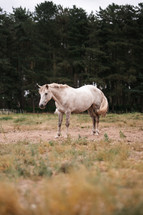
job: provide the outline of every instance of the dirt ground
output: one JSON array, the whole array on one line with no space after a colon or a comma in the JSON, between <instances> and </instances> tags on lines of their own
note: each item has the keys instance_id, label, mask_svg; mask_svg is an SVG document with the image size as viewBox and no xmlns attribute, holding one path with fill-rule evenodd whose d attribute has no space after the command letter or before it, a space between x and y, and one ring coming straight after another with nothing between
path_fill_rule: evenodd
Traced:
<instances>
[{"instance_id":1,"label":"dirt ground","mask_svg":"<svg viewBox=\"0 0 143 215\"><path fill-rule=\"evenodd\" d=\"M97 137L97 135L92 135L91 128L92 127L86 128L79 127L75 128L70 128L69 131L70 137L76 139L80 137L85 138L96 141L104 139L104 135L107 134L109 139L113 140L114 141L118 141L122 139L121 135L120 137L120 132L122 132L125 136L126 141L130 143L131 142L143 142L143 131L141 130L137 127L131 128L133 127L123 127L121 128L113 126L108 127L104 127L104 125L100 127L100 133ZM10 130L10 129L5 132L1 132L0 135L0 143L14 143L20 141L28 141L33 143L40 142L55 140L56 133L56 129L52 129L48 130L49 129L40 130L42 129L36 130ZM66 138L66 130L64 127L62 131L62 135L59 139Z\"/></svg>"}]
</instances>

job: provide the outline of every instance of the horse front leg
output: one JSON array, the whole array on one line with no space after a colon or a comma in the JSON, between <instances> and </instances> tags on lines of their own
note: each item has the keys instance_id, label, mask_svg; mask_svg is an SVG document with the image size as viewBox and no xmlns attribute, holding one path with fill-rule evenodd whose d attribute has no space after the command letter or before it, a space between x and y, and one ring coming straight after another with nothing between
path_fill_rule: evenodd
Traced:
<instances>
[{"instance_id":1,"label":"horse front leg","mask_svg":"<svg viewBox=\"0 0 143 215\"><path fill-rule=\"evenodd\" d=\"M63 113L59 112L58 113L58 131L56 137L56 138L60 136L61 136L61 127L63 119Z\"/></svg>"},{"instance_id":2,"label":"horse front leg","mask_svg":"<svg viewBox=\"0 0 143 215\"><path fill-rule=\"evenodd\" d=\"M66 126L67 132L66 133L68 138L69 132L68 134L68 130L70 123L70 115L71 113L70 112L66 112Z\"/></svg>"}]
</instances>

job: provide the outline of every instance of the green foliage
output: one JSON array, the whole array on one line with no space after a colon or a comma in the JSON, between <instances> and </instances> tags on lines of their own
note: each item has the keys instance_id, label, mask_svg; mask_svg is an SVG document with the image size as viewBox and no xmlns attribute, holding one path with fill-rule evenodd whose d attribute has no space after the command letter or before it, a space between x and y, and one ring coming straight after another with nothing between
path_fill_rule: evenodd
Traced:
<instances>
[{"instance_id":1,"label":"green foliage","mask_svg":"<svg viewBox=\"0 0 143 215\"><path fill-rule=\"evenodd\" d=\"M121 131L118 133L120 134L120 138L126 138L126 135Z\"/></svg>"},{"instance_id":2,"label":"green foliage","mask_svg":"<svg viewBox=\"0 0 143 215\"><path fill-rule=\"evenodd\" d=\"M0 117L0 121L5 121L14 119L10 116L6 116L4 117Z\"/></svg>"},{"instance_id":3,"label":"green foliage","mask_svg":"<svg viewBox=\"0 0 143 215\"><path fill-rule=\"evenodd\" d=\"M109 142L109 138L107 133L105 133L104 136L104 140L105 142Z\"/></svg>"}]
</instances>

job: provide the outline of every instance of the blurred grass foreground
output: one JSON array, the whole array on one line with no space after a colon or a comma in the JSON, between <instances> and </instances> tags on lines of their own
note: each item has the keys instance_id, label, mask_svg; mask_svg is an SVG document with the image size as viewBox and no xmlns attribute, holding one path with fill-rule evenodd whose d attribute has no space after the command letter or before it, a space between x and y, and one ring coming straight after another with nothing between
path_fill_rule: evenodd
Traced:
<instances>
[{"instance_id":1,"label":"blurred grass foreground","mask_svg":"<svg viewBox=\"0 0 143 215\"><path fill-rule=\"evenodd\" d=\"M100 139L96 136L92 139L79 135L77 138L70 136L68 138L52 139L46 141L41 138L41 140L29 140L27 131L31 131L35 130L38 132L47 128L52 132L56 129L57 120L57 116L50 114L51 115L13 114L0 116L0 135L5 138L5 142L0 141L0 215L94 215L143 215L143 150L142 139L137 137L134 139L128 139L128 135L134 132L141 137L143 132L143 114L135 113L133 114L124 114L120 115L112 114L108 114L106 118L101 120L100 126L102 131L106 127L106 133L101 133ZM80 130L91 127L91 121L86 114L72 115L71 130L80 126ZM14 142L8 140L7 134L14 132L23 131L25 131L25 138ZM116 138L111 138L110 134L116 126Z\"/></svg>"}]
</instances>

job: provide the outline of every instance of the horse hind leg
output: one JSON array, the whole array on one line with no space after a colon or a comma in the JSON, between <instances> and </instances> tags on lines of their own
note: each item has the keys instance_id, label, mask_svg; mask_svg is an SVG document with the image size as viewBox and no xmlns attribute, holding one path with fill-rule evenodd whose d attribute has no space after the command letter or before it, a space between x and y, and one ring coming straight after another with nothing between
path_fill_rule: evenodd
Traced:
<instances>
[{"instance_id":1,"label":"horse hind leg","mask_svg":"<svg viewBox=\"0 0 143 215\"><path fill-rule=\"evenodd\" d=\"M98 135L99 135L100 131L99 133L99 116L100 115L96 114L96 119L95 130L95 134Z\"/></svg>"},{"instance_id":2,"label":"horse hind leg","mask_svg":"<svg viewBox=\"0 0 143 215\"><path fill-rule=\"evenodd\" d=\"M95 133L95 125L96 121L94 116L91 117L92 119L93 126L92 131L93 136Z\"/></svg>"},{"instance_id":3,"label":"horse hind leg","mask_svg":"<svg viewBox=\"0 0 143 215\"><path fill-rule=\"evenodd\" d=\"M99 115L96 115L96 117L92 116L93 127L92 131L93 135L96 134L94 135L99 135L99 133L100 133L98 128L99 126Z\"/></svg>"},{"instance_id":4,"label":"horse hind leg","mask_svg":"<svg viewBox=\"0 0 143 215\"><path fill-rule=\"evenodd\" d=\"M71 113L70 112L66 112L66 124L67 132L66 133L68 138L69 133L69 129L70 121L70 115Z\"/></svg>"},{"instance_id":5,"label":"horse hind leg","mask_svg":"<svg viewBox=\"0 0 143 215\"><path fill-rule=\"evenodd\" d=\"M97 114L97 109L98 109L97 105L93 104L95 105L92 105L92 112L94 117L95 123L94 121L95 125L95 134L98 135L99 135L99 114Z\"/></svg>"},{"instance_id":6,"label":"horse hind leg","mask_svg":"<svg viewBox=\"0 0 143 215\"><path fill-rule=\"evenodd\" d=\"M95 115L96 115L94 111L93 104L88 110L88 112L92 120L92 126L93 124L92 131L93 136L96 132L95 129L96 120Z\"/></svg>"},{"instance_id":7,"label":"horse hind leg","mask_svg":"<svg viewBox=\"0 0 143 215\"><path fill-rule=\"evenodd\" d=\"M93 126L92 133L98 135L99 135L99 128L98 130L99 124L99 116L96 111L95 105L92 105L88 110L88 112L92 119Z\"/></svg>"}]
</instances>

